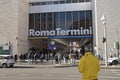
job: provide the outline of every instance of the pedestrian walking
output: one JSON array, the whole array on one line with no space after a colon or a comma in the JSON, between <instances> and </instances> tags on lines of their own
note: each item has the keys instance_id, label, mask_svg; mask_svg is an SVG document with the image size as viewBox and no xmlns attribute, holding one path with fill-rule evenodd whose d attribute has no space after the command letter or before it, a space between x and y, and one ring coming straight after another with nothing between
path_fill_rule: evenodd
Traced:
<instances>
[{"instance_id":1,"label":"pedestrian walking","mask_svg":"<svg viewBox=\"0 0 120 80\"><path fill-rule=\"evenodd\" d=\"M79 67L78 65L79 69L79 72L82 73L82 80L98 80L98 73L100 69L99 61L97 57L93 55L95 54L92 53L92 47L88 46L85 46L85 53L82 57L79 62Z\"/></svg>"},{"instance_id":2,"label":"pedestrian walking","mask_svg":"<svg viewBox=\"0 0 120 80\"><path fill-rule=\"evenodd\" d=\"M70 52L68 56L69 56L69 64L72 64L72 54Z\"/></svg>"}]
</instances>

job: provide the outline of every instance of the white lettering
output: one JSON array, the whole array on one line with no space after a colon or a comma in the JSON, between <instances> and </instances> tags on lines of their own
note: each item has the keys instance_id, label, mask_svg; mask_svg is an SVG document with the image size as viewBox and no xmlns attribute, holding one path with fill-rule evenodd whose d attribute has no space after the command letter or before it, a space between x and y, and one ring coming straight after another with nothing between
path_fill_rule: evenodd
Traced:
<instances>
[{"instance_id":1,"label":"white lettering","mask_svg":"<svg viewBox=\"0 0 120 80\"><path fill-rule=\"evenodd\" d=\"M80 31L81 30L71 30L71 35L79 35Z\"/></svg>"},{"instance_id":2,"label":"white lettering","mask_svg":"<svg viewBox=\"0 0 120 80\"><path fill-rule=\"evenodd\" d=\"M70 35L70 31L72 30L67 30L67 34L65 35Z\"/></svg>"},{"instance_id":3,"label":"white lettering","mask_svg":"<svg viewBox=\"0 0 120 80\"><path fill-rule=\"evenodd\" d=\"M34 29L30 29L29 32L29 36L35 36L34 33Z\"/></svg>"},{"instance_id":4,"label":"white lettering","mask_svg":"<svg viewBox=\"0 0 120 80\"><path fill-rule=\"evenodd\" d=\"M65 30L61 30L60 33L62 35L66 35L66 31Z\"/></svg>"},{"instance_id":5,"label":"white lettering","mask_svg":"<svg viewBox=\"0 0 120 80\"><path fill-rule=\"evenodd\" d=\"M40 31L35 31L34 29L30 29L29 32L29 36L56 36L54 35L58 36L61 35L59 36L63 35L67 36L71 35L74 36L78 35L76 36L81 35L91 35L92 33L92 27L86 28L84 29L82 26L80 29L74 30L63 30L60 28L56 28L56 30L52 30Z\"/></svg>"},{"instance_id":6,"label":"white lettering","mask_svg":"<svg viewBox=\"0 0 120 80\"><path fill-rule=\"evenodd\" d=\"M57 34L58 35L60 35L60 32L61 28L56 28Z\"/></svg>"},{"instance_id":7,"label":"white lettering","mask_svg":"<svg viewBox=\"0 0 120 80\"><path fill-rule=\"evenodd\" d=\"M92 27L90 27L90 34L92 34Z\"/></svg>"},{"instance_id":8,"label":"white lettering","mask_svg":"<svg viewBox=\"0 0 120 80\"><path fill-rule=\"evenodd\" d=\"M83 34L83 27L80 28L81 34Z\"/></svg>"},{"instance_id":9,"label":"white lettering","mask_svg":"<svg viewBox=\"0 0 120 80\"><path fill-rule=\"evenodd\" d=\"M89 34L89 29L84 29L83 33L84 31L84 35Z\"/></svg>"},{"instance_id":10,"label":"white lettering","mask_svg":"<svg viewBox=\"0 0 120 80\"><path fill-rule=\"evenodd\" d=\"M50 35L53 36L55 35L55 31L53 29L51 32L50 30Z\"/></svg>"},{"instance_id":11,"label":"white lettering","mask_svg":"<svg viewBox=\"0 0 120 80\"><path fill-rule=\"evenodd\" d=\"M46 31L41 31L41 36L43 36L44 35Z\"/></svg>"},{"instance_id":12,"label":"white lettering","mask_svg":"<svg viewBox=\"0 0 120 80\"><path fill-rule=\"evenodd\" d=\"M39 36L40 34L39 30L38 32L37 30L35 33L36 36Z\"/></svg>"}]
</instances>

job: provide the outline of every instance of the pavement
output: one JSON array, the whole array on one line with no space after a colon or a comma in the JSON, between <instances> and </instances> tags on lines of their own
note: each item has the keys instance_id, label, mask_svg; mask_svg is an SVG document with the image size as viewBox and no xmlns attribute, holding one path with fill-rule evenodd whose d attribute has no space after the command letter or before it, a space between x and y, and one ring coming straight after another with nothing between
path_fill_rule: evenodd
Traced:
<instances>
[{"instance_id":1,"label":"pavement","mask_svg":"<svg viewBox=\"0 0 120 80\"><path fill-rule=\"evenodd\" d=\"M54 63L56 62L52 61L47 61L34 63L34 62L31 64L29 64L25 62L17 62L15 63L15 67L22 67L20 68L29 67L33 68L31 67L36 68L51 68L49 67L54 68L59 68L72 67L78 67L78 65L79 59L78 61L77 59L75 64L71 63L73 64L65 63L61 62L63 63L59 65ZM108 64L107 68L104 63L104 61L100 61L101 69L120 69L120 65L116 65L110 66Z\"/></svg>"}]
</instances>

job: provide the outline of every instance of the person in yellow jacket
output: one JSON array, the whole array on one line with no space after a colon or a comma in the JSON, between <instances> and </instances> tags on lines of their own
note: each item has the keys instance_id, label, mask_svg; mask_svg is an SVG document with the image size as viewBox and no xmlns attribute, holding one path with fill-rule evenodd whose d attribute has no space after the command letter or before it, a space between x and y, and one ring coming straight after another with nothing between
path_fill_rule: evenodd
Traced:
<instances>
[{"instance_id":1,"label":"person in yellow jacket","mask_svg":"<svg viewBox=\"0 0 120 80\"><path fill-rule=\"evenodd\" d=\"M85 47L85 51L86 51L83 57L80 59L78 69L79 67L79 72L82 73L82 80L98 80L98 72L100 71L100 67L98 58L95 56L94 55L92 52L92 48Z\"/></svg>"}]
</instances>

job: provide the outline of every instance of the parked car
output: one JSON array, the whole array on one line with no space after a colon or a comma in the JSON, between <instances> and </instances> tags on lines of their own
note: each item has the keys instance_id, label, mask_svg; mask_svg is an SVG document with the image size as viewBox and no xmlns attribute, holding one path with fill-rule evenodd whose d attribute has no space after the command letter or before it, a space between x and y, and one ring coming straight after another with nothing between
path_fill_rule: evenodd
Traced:
<instances>
[{"instance_id":1,"label":"parked car","mask_svg":"<svg viewBox=\"0 0 120 80\"><path fill-rule=\"evenodd\" d=\"M113 58L108 58L108 64L111 65L115 65L120 64L120 57L118 60L118 57L111 57Z\"/></svg>"},{"instance_id":2,"label":"parked car","mask_svg":"<svg viewBox=\"0 0 120 80\"><path fill-rule=\"evenodd\" d=\"M13 58L13 56L9 55L0 55L0 66L4 68L11 67L13 67L15 62Z\"/></svg>"}]
</instances>

